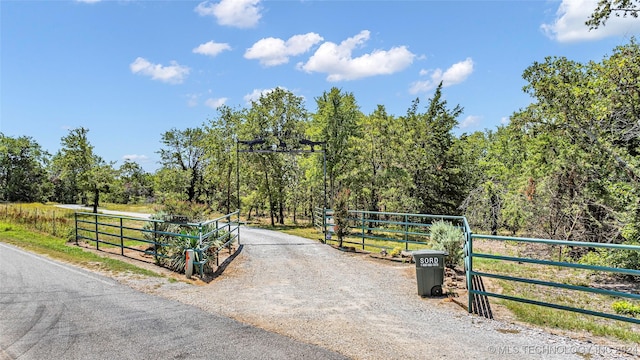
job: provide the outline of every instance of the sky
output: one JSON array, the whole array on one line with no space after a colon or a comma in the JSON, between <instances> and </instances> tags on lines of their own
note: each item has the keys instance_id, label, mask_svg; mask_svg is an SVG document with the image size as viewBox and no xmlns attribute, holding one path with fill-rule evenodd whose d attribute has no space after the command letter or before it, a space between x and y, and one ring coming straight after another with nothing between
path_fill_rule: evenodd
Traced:
<instances>
[{"instance_id":1,"label":"sky","mask_svg":"<svg viewBox=\"0 0 640 360\"><path fill-rule=\"evenodd\" d=\"M218 116L216 108L222 104L235 108L249 108L252 100L279 86L303 98L310 113L316 110L315 99L334 87L353 94L362 112L370 115L380 103L391 115L404 115L414 99L419 98L424 112L435 87L442 81L444 97L450 108L459 105L464 108L456 134L484 131L508 123L510 116L533 101L523 90L523 70L548 56L564 56L577 62L600 61L640 32L640 18L611 18L605 26L590 32L585 23L598 0L406 1L221 0L213 1L67 0L0 0L0 132L10 137L29 136L53 155L60 149L60 141L71 129L85 127L96 154L119 167L126 158L137 162L150 173L158 168L161 133L171 130L199 127Z\"/></svg>"}]
</instances>

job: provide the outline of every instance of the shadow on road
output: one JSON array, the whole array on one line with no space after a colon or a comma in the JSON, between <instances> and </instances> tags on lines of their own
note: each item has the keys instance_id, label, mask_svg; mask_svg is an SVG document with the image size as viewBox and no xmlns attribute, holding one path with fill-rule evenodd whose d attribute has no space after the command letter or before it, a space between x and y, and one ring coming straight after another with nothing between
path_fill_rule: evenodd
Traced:
<instances>
[{"instance_id":1,"label":"shadow on road","mask_svg":"<svg viewBox=\"0 0 640 360\"><path fill-rule=\"evenodd\" d=\"M212 274L206 274L202 280L209 283L218 277L223 274L223 273L231 262L240 254L243 249L245 245L241 244L237 248L234 253L233 253L222 262Z\"/></svg>"}]
</instances>

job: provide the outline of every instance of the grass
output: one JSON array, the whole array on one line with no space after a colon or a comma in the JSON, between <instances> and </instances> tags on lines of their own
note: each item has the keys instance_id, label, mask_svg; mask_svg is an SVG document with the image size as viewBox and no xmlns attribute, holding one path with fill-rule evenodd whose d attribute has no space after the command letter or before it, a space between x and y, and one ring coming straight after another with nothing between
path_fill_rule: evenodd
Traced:
<instances>
[{"instance_id":1,"label":"grass","mask_svg":"<svg viewBox=\"0 0 640 360\"><path fill-rule=\"evenodd\" d=\"M101 209L116 211L133 212L151 214L158 212L156 211L157 205L151 204L119 204L105 203L101 203L99 207Z\"/></svg>"},{"instance_id":2,"label":"grass","mask_svg":"<svg viewBox=\"0 0 640 360\"><path fill-rule=\"evenodd\" d=\"M494 298L490 300L507 308L521 322L552 328L574 331L586 331L596 336L612 338L628 342L640 343L640 332L635 324L567 311L513 301ZM485 286L490 287L487 291L500 293L517 297L613 314L613 304L618 298L610 296L511 281L485 279ZM590 271L497 260L477 258L474 262L474 270L491 273L581 286L592 286L597 285L599 281L592 279ZM546 258L558 256L543 252L538 255L531 253L523 254L528 250L520 244L502 244L498 246L477 242L479 249L474 246L474 251L512 256L523 256L537 258Z\"/></svg>"},{"instance_id":3,"label":"grass","mask_svg":"<svg viewBox=\"0 0 640 360\"><path fill-rule=\"evenodd\" d=\"M597 336L613 338L636 343L640 343L640 333L633 329L631 324L619 322L615 325L609 324L609 321L596 319L592 316L584 315L576 313L511 301L505 300L500 302L507 307L519 320L527 323L541 326L576 331L587 331L592 334Z\"/></svg>"},{"instance_id":4,"label":"grass","mask_svg":"<svg viewBox=\"0 0 640 360\"><path fill-rule=\"evenodd\" d=\"M640 343L640 333L637 326L629 323L572 312L512 301L493 298L491 302L505 306L520 322L551 328L573 331L586 331L596 336L612 338L627 342ZM493 287L489 291L502 293L508 295L608 313L613 313L612 304L618 299L608 296L501 280L490 280ZM474 270L525 278L534 278L546 281L584 286L588 286L593 282L588 271L488 259L476 258L474 262ZM541 249L534 247L523 247L520 243L507 242L484 250L481 252L513 256L533 257L537 254L548 260L567 260L567 257L556 249ZM271 226L264 222L255 221L254 226L283 232L289 234L315 240L321 239L323 234L311 225L296 225L292 224ZM365 251L379 252L380 248L368 244L384 247L391 250L397 247L405 248L405 243L366 239ZM346 244L360 248L361 238L351 235L346 240L358 244ZM480 241L476 241L474 247L481 249L485 244ZM410 250L419 247L411 243Z\"/></svg>"},{"instance_id":5,"label":"grass","mask_svg":"<svg viewBox=\"0 0 640 360\"><path fill-rule=\"evenodd\" d=\"M72 245L68 245L64 239L41 233L29 230L23 225L10 223L5 221L0 221L0 241L22 248L29 251L45 255L57 260L87 267L92 267L97 269L119 273L129 273L157 277L161 276L156 273L119 260L103 257Z\"/></svg>"},{"instance_id":6,"label":"grass","mask_svg":"<svg viewBox=\"0 0 640 360\"><path fill-rule=\"evenodd\" d=\"M398 241L372 239L366 238L364 244L364 250L362 246L362 238L359 234L352 231L350 236L345 237L344 242L344 246L352 246L358 249L374 253L378 253L384 248L389 252L396 248L403 250L415 250L427 248L425 245L409 243L408 247L397 234L386 234L376 233L377 236L382 236L391 238L398 237ZM318 241L323 239L323 234L316 228L310 224L306 220L302 220L303 224L294 224L290 223L285 225L279 224L272 226L264 219L258 219L254 218L250 225L255 227L282 232L288 234ZM337 246L338 242L335 233L331 240L326 241Z\"/></svg>"},{"instance_id":7,"label":"grass","mask_svg":"<svg viewBox=\"0 0 640 360\"><path fill-rule=\"evenodd\" d=\"M129 272L152 276L160 276L155 273L118 260L102 257L65 243L70 227L73 227L73 211L61 209L52 210L51 205L33 204L0 205L0 219L5 218L4 222L0 221L0 241L8 243L61 260L85 266L97 264L97 268L117 272ZM576 331L586 331L596 336L602 336L640 344L640 332L637 325L623 322L501 299L492 299L492 301L503 306L511 312L519 321L544 327ZM520 297L598 311L612 313L612 305L618 299L608 296L553 288L502 280L492 280L486 283L493 287L490 291ZM593 282L587 271L488 259L476 258L474 262L474 270L526 278L534 278L542 280L585 286ZM482 249L482 252L514 256L534 257L538 255L551 260L566 260L561 249L544 252L532 247L523 247L511 242L506 242L497 246L489 247L481 241L476 241L473 248ZM323 235L306 220L301 220L301 224L291 224L271 226L266 218L254 218L250 225L311 239L318 241ZM389 251L399 247L405 250L405 244L400 242L366 239L365 250L378 253L383 246ZM129 206L116 206L107 203L106 209L139 212L154 212L152 208L145 208L139 205ZM360 249L361 241L355 234L346 240L357 244L348 244ZM409 244L409 250L421 247L414 244ZM51 236L52 229L58 236ZM113 242L120 242L115 237ZM29 230L36 227L37 231ZM50 235L42 234L49 231ZM335 238L331 243L336 244Z\"/></svg>"}]
</instances>

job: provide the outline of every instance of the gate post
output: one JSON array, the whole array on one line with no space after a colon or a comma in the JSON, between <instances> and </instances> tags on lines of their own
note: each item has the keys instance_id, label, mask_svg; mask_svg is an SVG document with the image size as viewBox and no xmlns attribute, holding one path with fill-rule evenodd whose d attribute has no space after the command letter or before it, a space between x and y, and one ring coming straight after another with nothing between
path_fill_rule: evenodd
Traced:
<instances>
[{"instance_id":1,"label":"gate post","mask_svg":"<svg viewBox=\"0 0 640 360\"><path fill-rule=\"evenodd\" d=\"M191 277L193 273L193 266L194 250L192 249L187 249L185 253L185 274L187 278L187 279L191 279Z\"/></svg>"},{"instance_id":2,"label":"gate post","mask_svg":"<svg viewBox=\"0 0 640 360\"><path fill-rule=\"evenodd\" d=\"M466 276L468 295L468 312L471 313L473 312L473 297L472 290L473 292L472 277L472 257L473 251L472 236L470 228L467 225L467 247L468 265L466 271Z\"/></svg>"}]
</instances>

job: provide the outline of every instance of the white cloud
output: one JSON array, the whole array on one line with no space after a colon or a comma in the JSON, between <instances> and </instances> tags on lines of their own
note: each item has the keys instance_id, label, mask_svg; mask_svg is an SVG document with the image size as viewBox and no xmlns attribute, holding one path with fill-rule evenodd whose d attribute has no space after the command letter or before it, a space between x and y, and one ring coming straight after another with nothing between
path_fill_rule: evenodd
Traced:
<instances>
[{"instance_id":1,"label":"white cloud","mask_svg":"<svg viewBox=\"0 0 640 360\"><path fill-rule=\"evenodd\" d=\"M146 76L150 76L153 80L158 80L169 83L174 84L182 83L191 70L188 67L179 65L176 61L171 61L171 65L165 66L158 64L154 64L139 56L130 66L132 73L137 74L141 74Z\"/></svg>"},{"instance_id":2,"label":"white cloud","mask_svg":"<svg viewBox=\"0 0 640 360\"><path fill-rule=\"evenodd\" d=\"M265 95L275 90L275 88L270 88L272 89L255 89L250 93L244 96L243 98L247 104L249 104L253 101L257 101L262 95Z\"/></svg>"},{"instance_id":3,"label":"white cloud","mask_svg":"<svg viewBox=\"0 0 640 360\"><path fill-rule=\"evenodd\" d=\"M209 1L205 1L198 4L195 10L200 16L214 16L217 20L218 24L228 26L243 28L248 28L253 27L257 24L261 17L261 7L259 6L260 0L222 0L218 3L213 3Z\"/></svg>"},{"instance_id":4,"label":"white cloud","mask_svg":"<svg viewBox=\"0 0 640 360\"><path fill-rule=\"evenodd\" d=\"M465 60L454 64L445 71L443 72L440 68L433 70L420 70L420 76L430 75L430 79L422 81L417 81L412 84L409 91L413 94L420 92L425 92L437 87L440 82L442 82L444 87L446 87L458 84L466 80L474 71L474 64L472 58L468 58Z\"/></svg>"},{"instance_id":5,"label":"white cloud","mask_svg":"<svg viewBox=\"0 0 640 360\"><path fill-rule=\"evenodd\" d=\"M188 94L186 95L187 101L187 105L190 107L194 107L198 105L198 100L200 96L199 94Z\"/></svg>"},{"instance_id":6,"label":"white cloud","mask_svg":"<svg viewBox=\"0 0 640 360\"><path fill-rule=\"evenodd\" d=\"M479 124L483 117L479 116L471 115L469 116L468 116L459 124L459 128L463 129L466 128Z\"/></svg>"},{"instance_id":7,"label":"white cloud","mask_svg":"<svg viewBox=\"0 0 640 360\"><path fill-rule=\"evenodd\" d=\"M508 125L510 122L510 118L508 117L503 117L500 119L500 123L503 125Z\"/></svg>"},{"instance_id":8,"label":"white cloud","mask_svg":"<svg viewBox=\"0 0 640 360\"><path fill-rule=\"evenodd\" d=\"M308 51L314 45L323 40L320 35L311 32L306 34L294 35L285 42L284 40L271 37L262 39L253 44L251 48L247 49L244 55L245 59L258 59L263 66L274 66L284 64L289 61L289 57L302 54Z\"/></svg>"},{"instance_id":9,"label":"white cloud","mask_svg":"<svg viewBox=\"0 0 640 360\"><path fill-rule=\"evenodd\" d=\"M221 106L225 104L228 99L229 98L210 98L205 101L205 105L214 109L216 109Z\"/></svg>"},{"instance_id":10,"label":"white cloud","mask_svg":"<svg viewBox=\"0 0 640 360\"><path fill-rule=\"evenodd\" d=\"M556 18L552 24L542 24L541 28L547 36L559 42L569 42L595 40L617 35L630 35L640 32L640 21L630 16L624 17L619 17L613 16L608 19L606 26L602 26L597 29L589 31L589 27L585 23L597 6L598 0L563 0L556 13Z\"/></svg>"},{"instance_id":11,"label":"white cloud","mask_svg":"<svg viewBox=\"0 0 640 360\"><path fill-rule=\"evenodd\" d=\"M371 76L392 74L403 70L413 62L415 55L404 46L394 47L388 50L378 50L353 58L352 51L357 47L361 47L370 38L369 30L364 30L355 36L342 41L339 45L332 42L324 42L305 64L298 64L298 68L310 73L315 72L328 73L327 80L334 81L353 80Z\"/></svg>"},{"instance_id":12,"label":"white cloud","mask_svg":"<svg viewBox=\"0 0 640 360\"><path fill-rule=\"evenodd\" d=\"M149 157L145 155L131 154L129 155L124 155L122 158L123 160L127 160L137 162L145 162L149 160Z\"/></svg>"},{"instance_id":13,"label":"white cloud","mask_svg":"<svg viewBox=\"0 0 640 360\"><path fill-rule=\"evenodd\" d=\"M267 89L255 89L250 93L244 96L243 98L247 104L249 104L253 101L257 101L261 96L266 95L272 92L276 89L279 88L283 90L287 91L287 88L280 86L276 86L278 87Z\"/></svg>"},{"instance_id":14,"label":"white cloud","mask_svg":"<svg viewBox=\"0 0 640 360\"><path fill-rule=\"evenodd\" d=\"M213 41L209 41L209 42L202 44L197 47L193 49L193 53L201 54L206 55L213 57L217 56L220 53L226 50L232 50L228 43L217 43Z\"/></svg>"}]
</instances>

